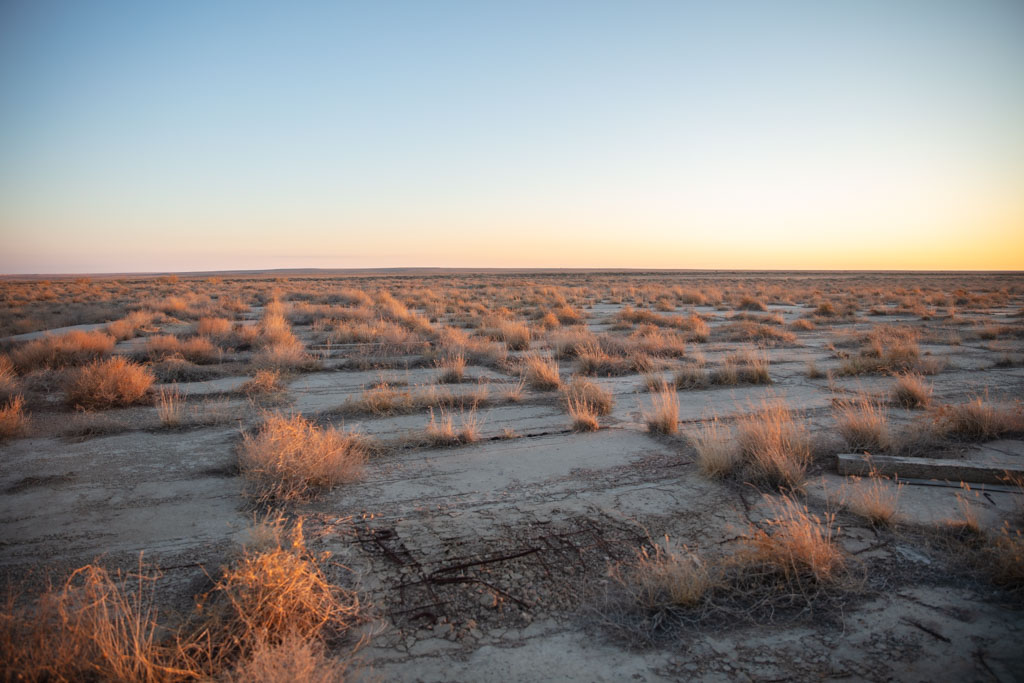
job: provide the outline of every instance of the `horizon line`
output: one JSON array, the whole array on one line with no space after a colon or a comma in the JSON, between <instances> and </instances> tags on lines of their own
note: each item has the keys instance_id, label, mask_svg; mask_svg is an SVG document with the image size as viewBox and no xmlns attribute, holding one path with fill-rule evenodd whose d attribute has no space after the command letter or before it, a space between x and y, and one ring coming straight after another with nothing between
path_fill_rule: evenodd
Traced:
<instances>
[{"instance_id":1,"label":"horizon line","mask_svg":"<svg viewBox=\"0 0 1024 683\"><path fill-rule=\"evenodd\" d=\"M50 273L41 272L29 273L0 273L0 279L9 281L18 279L35 280L40 279L101 278L193 277L281 275L323 275L327 274L348 275L429 274L510 274L601 273L605 274L626 273L786 273L813 274L843 273L886 274L994 274L1015 275L1024 274L1024 269L906 269L850 268L846 269L766 268L706 268L568 267L463 267L413 266L391 267L383 266L359 268L267 268L178 271L97 271Z\"/></svg>"}]
</instances>

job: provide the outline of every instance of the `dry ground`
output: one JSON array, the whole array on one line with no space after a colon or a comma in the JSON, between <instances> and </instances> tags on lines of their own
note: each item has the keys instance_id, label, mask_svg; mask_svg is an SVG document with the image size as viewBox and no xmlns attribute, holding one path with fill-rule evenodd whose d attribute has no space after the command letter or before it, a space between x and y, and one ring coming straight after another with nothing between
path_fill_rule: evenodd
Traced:
<instances>
[{"instance_id":1,"label":"dry ground","mask_svg":"<svg viewBox=\"0 0 1024 683\"><path fill-rule=\"evenodd\" d=\"M357 635L327 643L333 653L354 661L345 675L364 680L736 680L906 679L1013 680L1024 678L1024 584L1022 580L1024 496L1019 482L961 488L958 482L851 479L836 474L835 454L865 451L1024 468L1024 280L1019 275L823 273L539 273L425 276L249 277L11 281L0 284L0 406L11 400L0 440L0 571L27 605L44 584L90 562L127 569L143 560L159 570L158 599L168 623L183 622L249 536L253 519L271 510L303 522L307 545L332 583L356 590L367 608L359 634L372 638L356 649ZM781 585L752 582L715 591L697 605L637 603L630 587L639 552L662 543L726 564L758 533L772 534L773 506L786 492L833 532L844 571L835 581ZM716 419L726 451L737 443L745 422L766 406L785 407L807 446L796 477L781 488L742 463L718 475L704 467L691 437ZM240 453L275 413L305 416L314 428L337 428L345 440L345 477L322 474L284 490L266 486L267 476L295 477L278 462L256 473ZM107 387L97 405L79 397L85 367L113 356L130 360L152 379ZM849 405L872 405L884 424L862 428L883 438L864 447L837 424ZM897 507L888 523L872 522L856 503L869 488ZM894 390L908 373L926 394L919 403ZM332 446L303 441L296 453L329 457ZM982 428L963 419L973 400L987 420ZM666 395L679 404L655 416Z\"/></svg>"}]
</instances>

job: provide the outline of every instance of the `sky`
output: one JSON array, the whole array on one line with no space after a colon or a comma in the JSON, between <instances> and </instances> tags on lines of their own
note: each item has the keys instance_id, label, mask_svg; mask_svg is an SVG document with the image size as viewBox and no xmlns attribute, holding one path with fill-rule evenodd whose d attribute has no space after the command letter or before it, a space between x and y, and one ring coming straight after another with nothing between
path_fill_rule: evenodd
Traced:
<instances>
[{"instance_id":1,"label":"sky","mask_svg":"<svg viewBox=\"0 0 1024 683\"><path fill-rule=\"evenodd\" d=\"M1024 269L1024 3L1019 0L676 1L306 2L3 0L0 4L0 273L139 272L269 268L486 267L801 269Z\"/></svg>"}]
</instances>

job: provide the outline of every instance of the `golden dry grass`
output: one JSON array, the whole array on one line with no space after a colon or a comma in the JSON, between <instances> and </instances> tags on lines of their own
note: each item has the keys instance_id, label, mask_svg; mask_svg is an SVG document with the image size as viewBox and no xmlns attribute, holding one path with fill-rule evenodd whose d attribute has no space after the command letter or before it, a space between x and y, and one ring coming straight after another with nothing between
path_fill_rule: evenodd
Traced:
<instances>
[{"instance_id":1,"label":"golden dry grass","mask_svg":"<svg viewBox=\"0 0 1024 683\"><path fill-rule=\"evenodd\" d=\"M743 461L741 452L729 429L721 425L717 419L713 419L702 424L700 428L690 433L688 439L697 452L697 461L698 467L702 474L711 478L722 478L734 473L740 466Z\"/></svg>"},{"instance_id":2,"label":"golden dry grass","mask_svg":"<svg viewBox=\"0 0 1024 683\"><path fill-rule=\"evenodd\" d=\"M765 403L751 414L745 415L737 421L736 437L744 464L744 478L748 481L783 488L798 488L803 482L806 468L811 459L811 445L809 433L805 425L797 422L789 408L780 399Z\"/></svg>"},{"instance_id":3,"label":"golden dry grass","mask_svg":"<svg viewBox=\"0 0 1024 683\"><path fill-rule=\"evenodd\" d=\"M651 396L651 408L643 412L643 418L649 431L662 434L671 435L676 433L678 429L678 396L673 386L664 383L660 389Z\"/></svg>"},{"instance_id":4,"label":"golden dry grass","mask_svg":"<svg viewBox=\"0 0 1024 683\"><path fill-rule=\"evenodd\" d=\"M201 317L196 326L196 333L201 337L225 338L232 334L232 322L226 318L214 317Z\"/></svg>"},{"instance_id":5,"label":"golden dry grass","mask_svg":"<svg viewBox=\"0 0 1024 683\"><path fill-rule=\"evenodd\" d=\"M599 429L598 409L589 401L585 398L580 397L568 396L566 399L566 408L572 420L571 424L573 431L581 432L596 431Z\"/></svg>"},{"instance_id":6,"label":"golden dry grass","mask_svg":"<svg viewBox=\"0 0 1024 683\"><path fill-rule=\"evenodd\" d=\"M184 398L177 385L176 383L170 387L161 387L157 393L156 402L157 413L162 425L166 427L175 427L181 425L184 415Z\"/></svg>"},{"instance_id":7,"label":"golden dry grass","mask_svg":"<svg viewBox=\"0 0 1024 683\"><path fill-rule=\"evenodd\" d=\"M523 358L522 375L528 387L540 391L546 391L557 390L561 385L558 363L553 358L542 356L538 354L531 354Z\"/></svg>"},{"instance_id":8,"label":"golden dry grass","mask_svg":"<svg viewBox=\"0 0 1024 683\"><path fill-rule=\"evenodd\" d=\"M727 356L724 360L722 366L711 372L708 379L711 384L722 385L736 385L745 384L766 385L772 383L768 370L769 362L766 353L747 349Z\"/></svg>"},{"instance_id":9,"label":"golden dry grass","mask_svg":"<svg viewBox=\"0 0 1024 683\"><path fill-rule=\"evenodd\" d=\"M236 560L222 569L214 587L200 602L206 615L206 631L220 653L236 651L243 657L249 656L263 643L274 645L296 637L309 641L344 632L358 620L362 607L357 594L331 584L319 566L326 556L315 556L306 548L301 519L287 530L281 517L262 522L274 528L261 536L267 547L244 549Z\"/></svg>"},{"instance_id":10,"label":"golden dry grass","mask_svg":"<svg viewBox=\"0 0 1024 683\"><path fill-rule=\"evenodd\" d=\"M71 406L89 409L100 409L132 405L141 402L150 390L155 378L148 368L131 362L122 357L118 356L105 360L96 361L73 372L65 383L66 400Z\"/></svg>"},{"instance_id":11,"label":"golden dry grass","mask_svg":"<svg viewBox=\"0 0 1024 683\"><path fill-rule=\"evenodd\" d=\"M246 658L239 662L224 678L229 683L342 683L347 679L348 662L328 655L322 641L306 639L293 634L285 636L275 642L261 636Z\"/></svg>"},{"instance_id":12,"label":"golden dry grass","mask_svg":"<svg viewBox=\"0 0 1024 683\"><path fill-rule=\"evenodd\" d=\"M927 408L930 404L933 391L933 387L921 375L909 373L900 374L892 389L891 400L897 405L908 409Z\"/></svg>"},{"instance_id":13,"label":"golden dry grass","mask_svg":"<svg viewBox=\"0 0 1024 683\"><path fill-rule=\"evenodd\" d=\"M10 357L5 354L0 354L0 401L8 400L18 393L20 389L20 384L14 364Z\"/></svg>"},{"instance_id":14,"label":"golden dry grass","mask_svg":"<svg viewBox=\"0 0 1024 683\"><path fill-rule=\"evenodd\" d=\"M475 408L460 411L458 427L455 423L455 417L452 411L440 407L436 413L431 407L429 421L425 429L425 433L428 443L434 446L446 446L472 443L479 440L480 421Z\"/></svg>"},{"instance_id":15,"label":"golden dry grass","mask_svg":"<svg viewBox=\"0 0 1024 683\"><path fill-rule=\"evenodd\" d=\"M838 404L834 412L837 430L852 451L857 452L879 453L890 449L893 444L893 438L890 432L887 415L884 407L868 399L845 401Z\"/></svg>"},{"instance_id":16,"label":"golden dry grass","mask_svg":"<svg viewBox=\"0 0 1024 683\"><path fill-rule=\"evenodd\" d=\"M48 591L33 605L20 604L11 592L0 616L0 672L5 680L47 681L107 680L114 681L167 681L186 680L199 673L181 662L176 642L161 642L153 596L154 573L143 568L140 561L139 571L130 575L112 574L99 565L87 565L74 571L60 588Z\"/></svg>"},{"instance_id":17,"label":"golden dry grass","mask_svg":"<svg viewBox=\"0 0 1024 683\"><path fill-rule=\"evenodd\" d=\"M113 349L115 342L114 338L104 333L96 331L87 332L77 330L58 336L48 335L28 342L14 349L10 355L15 366L23 372L38 369L56 369L80 365L109 354Z\"/></svg>"},{"instance_id":18,"label":"golden dry grass","mask_svg":"<svg viewBox=\"0 0 1024 683\"><path fill-rule=\"evenodd\" d=\"M29 418L24 409L25 401L21 395L10 396L0 408L0 441L25 434L28 428Z\"/></svg>"},{"instance_id":19,"label":"golden dry grass","mask_svg":"<svg viewBox=\"0 0 1024 683\"><path fill-rule=\"evenodd\" d=\"M466 359L464 354L462 352L449 354L434 363L441 370L436 380L439 383L458 383L462 381L464 376L466 365Z\"/></svg>"},{"instance_id":20,"label":"golden dry grass","mask_svg":"<svg viewBox=\"0 0 1024 683\"><path fill-rule=\"evenodd\" d=\"M244 383L239 389L240 392L250 396L275 393L285 389L284 381L280 371L269 369L263 369L256 372L253 378Z\"/></svg>"},{"instance_id":21,"label":"golden dry grass","mask_svg":"<svg viewBox=\"0 0 1024 683\"><path fill-rule=\"evenodd\" d=\"M107 324L105 331L119 341L130 339L138 336L143 330L151 325L156 317L155 313L151 311L134 311L126 316L122 319L111 322Z\"/></svg>"},{"instance_id":22,"label":"golden dry grass","mask_svg":"<svg viewBox=\"0 0 1024 683\"><path fill-rule=\"evenodd\" d=\"M342 432L332 428L320 428L299 415L287 416L268 413L256 434L245 434L238 450L239 466L246 479L249 492L259 500L299 500L311 498L321 491L360 478L367 455L367 450L362 437L352 432Z\"/></svg>"},{"instance_id":23,"label":"golden dry grass","mask_svg":"<svg viewBox=\"0 0 1024 683\"><path fill-rule=\"evenodd\" d=\"M839 531L835 524L834 515L827 514L823 517L810 512L807 507L787 495L769 498L772 516L764 522L764 529L754 528L735 558L743 566L771 572L778 575L786 584L799 584L809 580L818 584L827 583L835 579L845 564L843 554L834 540Z\"/></svg>"},{"instance_id":24,"label":"golden dry grass","mask_svg":"<svg viewBox=\"0 0 1024 683\"><path fill-rule=\"evenodd\" d=\"M614 406L614 397L612 392L589 380L581 377L573 377L569 384L563 387L563 401L571 413L571 403L584 404L597 416L604 416L610 414Z\"/></svg>"},{"instance_id":25,"label":"golden dry grass","mask_svg":"<svg viewBox=\"0 0 1024 683\"><path fill-rule=\"evenodd\" d=\"M716 568L705 563L698 554L691 551L686 547L678 547L666 537L660 541L638 550L636 558L630 563L612 565L609 569L610 577L629 592L631 600L646 610L655 610L671 607L693 608L705 600L721 582Z\"/></svg>"},{"instance_id":26,"label":"golden dry grass","mask_svg":"<svg viewBox=\"0 0 1024 683\"><path fill-rule=\"evenodd\" d=\"M995 404L978 395L971 401L962 404L943 406L936 413L944 435L966 440L990 440L1009 434L1016 434L1024 432L1024 407L1019 402L1010 404Z\"/></svg>"},{"instance_id":27,"label":"golden dry grass","mask_svg":"<svg viewBox=\"0 0 1024 683\"><path fill-rule=\"evenodd\" d=\"M899 499L904 485L897 479L893 481L873 471L867 478L851 476L839 495L842 505L874 526L889 526L895 521L899 508Z\"/></svg>"}]
</instances>

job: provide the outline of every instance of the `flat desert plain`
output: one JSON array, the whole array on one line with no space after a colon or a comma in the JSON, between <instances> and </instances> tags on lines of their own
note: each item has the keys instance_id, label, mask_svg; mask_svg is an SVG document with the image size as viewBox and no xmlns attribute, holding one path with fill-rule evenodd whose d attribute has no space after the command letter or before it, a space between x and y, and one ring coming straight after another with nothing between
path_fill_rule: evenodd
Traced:
<instances>
[{"instance_id":1,"label":"flat desert plain","mask_svg":"<svg viewBox=\"0 0 1024 683\"><path fill-rule=\"evenodd\" d=\"M1024 672L1024 275L989 273L623 272L399 273L57 278L0 282L0 571L6 583L0 650L5 679L514 681L729 680L1021 680Z\"/></svg>"}]
</instances>

